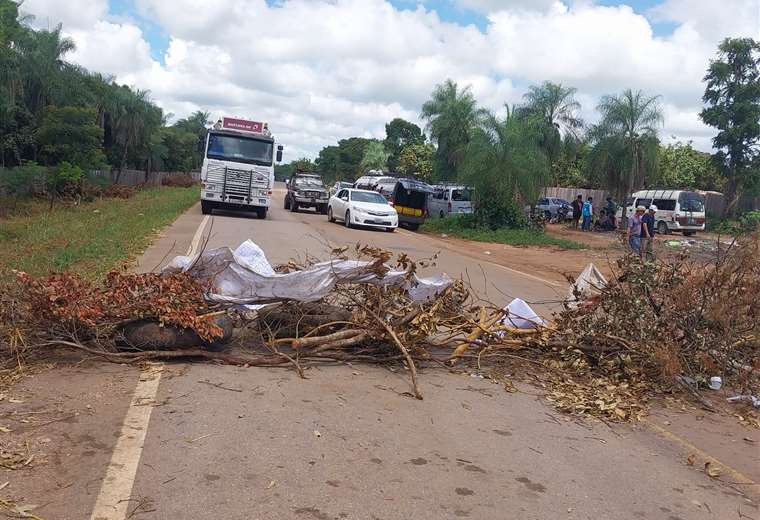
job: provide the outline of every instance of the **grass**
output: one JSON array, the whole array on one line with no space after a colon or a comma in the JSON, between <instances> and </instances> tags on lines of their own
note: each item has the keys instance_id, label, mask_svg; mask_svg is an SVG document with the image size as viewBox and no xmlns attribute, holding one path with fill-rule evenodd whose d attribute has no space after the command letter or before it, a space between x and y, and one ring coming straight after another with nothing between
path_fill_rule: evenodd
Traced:
<instances>
[{"instance_id":1,"label":"grass","mask_svg":"<svg viewBox=\"0 0 760 520\"><path fill-rule=\"evenodd\" d=\"M24 202L22 210L5 219L0 219L0 277L8 277L12 268L35 275L43 275L54 271L71 270L78 272L88 279L98 280L106 273L132 259L147 248L156 232L171 223L181 214L199 200L198 187L183 188L163 187L140 191L128 199L104 199L75 206L58 206L49 213L46 201Z\"/></svg>"},{"instance_id":2,"label":"grass","mask_svg":"<svg viewBox=\"0 0 760 520\"><path fill-rule=\"evenodd\" d=\"M565 249L585 249L586 245L570 240L556 238L547 234L525 229L518 229L502 228L494 230L487 228L472 228L464 227L456 216L441 219L435 218L427 219L422 228L422 232L441 233L465 239L481 242L499 243L523 247L529 246L546 247L557 247Z\"/></svg>"}]
</instances>

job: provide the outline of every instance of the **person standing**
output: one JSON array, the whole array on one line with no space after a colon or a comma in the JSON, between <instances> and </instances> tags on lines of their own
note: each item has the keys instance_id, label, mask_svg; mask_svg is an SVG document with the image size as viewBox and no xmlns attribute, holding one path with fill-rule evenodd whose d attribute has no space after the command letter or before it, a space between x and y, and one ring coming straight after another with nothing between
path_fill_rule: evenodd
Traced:
<instances>
[{"instance_id":1,"label":"person standing","mask_svg":"<svg viewBox=\"0 0 760 520\"><path fill-rule=\"evenodd\" d=\"M628 219L627 236L628 245L633 252L641 256L641 245L642 223L642 218L646 210L645 206L638 206L636 209L635 214Z\"/></svg>"},{"instance_id":2,"label":"person standing","mask_svg":"<svg viewBox=\"0 0 760 520\"><path fill-rule=\"evenodd\" d=\"M642 258L653 259L654 255L653 248L653 243L656 231L656 217L655 217L657 209L656 205L650 205L648 212L641 217L642 226L641 233L641 254Z\"/></svg>"},{"instance_id":3,"label":"person standing","mask_svg":"<svg viewBox=\"0 0 760 520\"><path fill-rule=\"evenodd\" d=\"M607 204L606 205L606 209L607 215L610 220L613 226L613 230L617 228L617 220L616 216L617 210L617 206L610 195L606 199Z\"/></svg>"},{"instance_id":4,"label":"person standing","mask_svg":"<svg viewBox=\"0 0 760 520\"><path fill-rule=\"evenodd\" d=\"M580 218L581 220L583 203L582 199L582 195L578 195L576 199L571 204L572 208L573 228L578 229Z\"/></svg>"},{"instance_id":5,"label":"person standing","mask_svg":"<svg viewBox=\"0 0 760 520\"><path fill-rule=\"evenodd\" d=\"M591 231L591 224L593 212L593 197L588 197L582 208L582 219L583 217L582 230L585 231Z\"/></svg>"}]
</instances>

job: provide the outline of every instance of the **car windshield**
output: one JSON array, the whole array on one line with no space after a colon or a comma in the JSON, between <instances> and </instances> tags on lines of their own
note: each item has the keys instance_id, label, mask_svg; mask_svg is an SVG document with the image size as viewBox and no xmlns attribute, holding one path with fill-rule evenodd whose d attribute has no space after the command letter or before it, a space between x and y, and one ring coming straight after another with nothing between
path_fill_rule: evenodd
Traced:
<instances>
[{"instance_id":1,"label":"car windshield","mask_svg":"<svg viewBox=\"0 0 760 520\"><path fill-rule=\"evenodd\" d=\"M323 183L321 178L313 177L297 177L295 180L295 185L299 187L319 187L319 188L323 187Z\"/></svg>"},{"instance_id":2,"label":"car windshield","mask_svg":"<svg viewBox=\"0 0 760 520\"><path fill-rule=\"evenodd\" d=\"M470 201L471 199L471 194L470 190L466 189L453 189L451 195L451 200L459 202Z\"/></svg>"},{"instance_id":3,"label":"car windshield","mask_svg":"<svg viewBox=\"0 0 760 520\"><path fill-rule=\"evenodd\" d=\"M373 192L363 192L355 191L351 193L351 200L357 202L373 203L387 205L386 199L381 195L377 193Z\"/></svg>"},{"instance_id":4,"label":"car windshield","mask_svg":"<svg viewBox=\"0 0 760 520\"><path fill-rule=\"evenodd\" d=\"M272 166L273 150L274 146L272 141L256 139L254 138L211 133L209 139L207 153L207 158L268 166Z\"/></svg>"}]
</instances>

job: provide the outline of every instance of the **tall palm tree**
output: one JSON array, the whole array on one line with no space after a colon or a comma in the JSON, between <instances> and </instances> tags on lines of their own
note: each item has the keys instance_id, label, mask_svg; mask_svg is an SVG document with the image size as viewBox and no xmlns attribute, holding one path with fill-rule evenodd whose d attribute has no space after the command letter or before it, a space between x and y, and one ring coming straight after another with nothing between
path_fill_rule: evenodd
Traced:
<instances>
[{"instance_id":1,"label":"tall palm tree","mask_svg":"<svg viewBox=\"0 0 760 520\"><path fill-rule=\"evenodd\" d=\"M592 168L606 178L609 189L615 192L621 200L644 184L647 171L656 167L656 155L659 144L658 131L663 122L663 114L659 102L659 96L646 97L641 90L634 92L627 88L620 96L604 96L597 108L601 114L601 121L589 132L594 145L591 155Z\"/></svg>"},{"instance_id":2,"label":"tall palm tree","mask_svg":"<svg viewBox=\"0 0 760 520\"><path fill-rule=\"evenodd\" d=\"M540 86L530 86L528 92L523 96L526 101L526 108L530 111L539 114L549 126L555 128L565 134L569 133L575 135L583 125L583 120L576 114L581 108L580 103L574 97L578 89L571 87L565 87L559 84L548 81L544 81Z\"/></svg>"},{"instance_id":3,"label":"tall palm tree","mask_svg":"<svg viewBox=\"0 0 760 520\"><path fill-rule=\"evenodd\" d=\"M503 120L491 114L484 116L481 125L473 130L462 167L462 180L473 186L479 213L493 226L509 225L514 223L503 221L505 215L515 214L521 212L509 212L524 203L531 203L537 199L541 189L545 185L550 176L549 158L541 145L542 127L534 120L514 116L513 112L509 112Z\"/></svg>"},{"instance_id":4,"label":"tall palm tree","mask_svg":"<svg viewBox=\"0 0 760 520\"><path fill-rule=\"evenodd\" d=\"M432 94L431 99L423 104L421 117L427 120L427 128L433 141L437 142L436 159L438 170L438 176L444 180L452 180L456 178L458 168L462 163L467 145L474 129L483 119L487 112L479 108L469 86L461 90L452 79L447 79L444 83L437 85Z\"/></svg>"},{"instance_id":5,"label":"tall palm tree","mask_svg":"<svg viewBox=\"0 0 760 520\"><path fill-rule=\"evenodd\" d=\"M378 141L371 141L366 147L360 165L360 174L364 174L369 170L386 170L390 152L386 151L384 144Z\"/></svg>"},{"instance_id":6,"label":"tall palm tree","mask_svg":"<svg viewBox=\"0 0 760 520\"><path fill-rule=\"evenodd\" d=\"M22 64L24 68L25 86L24 90L27 106L35 116L39 116L50 101L52 93L59 81L60 74L66 67L70 66L64 59L65 55L76 49L73 39L61 35L61 24L51 31L31 31L25 41L21 43Z\"/></svg>"}]
</instances>

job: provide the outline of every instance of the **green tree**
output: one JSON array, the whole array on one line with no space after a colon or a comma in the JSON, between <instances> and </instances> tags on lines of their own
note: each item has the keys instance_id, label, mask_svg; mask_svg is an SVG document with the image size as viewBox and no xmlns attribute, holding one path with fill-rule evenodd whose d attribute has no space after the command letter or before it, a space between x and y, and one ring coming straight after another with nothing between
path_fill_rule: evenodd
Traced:
<instances>
[{"instance_id":1,"label":"green tree","mask_svg":"<svg viewBox=\"0 0 760 520\"><path fill-rule=\"evenodd\" d=\"M646 181L646 174L655 170L659 146L658 129L663 123L662 111L658 103L659 96L646 97L642 91L634 92L627 88L620 96L604 96L597 108L601 114L601 121L591 129L590 134L593 146L590 156L590 166L595 177L601 180L611 192L615 193L619 201L624 199L636 189L644 185Z\"/></svg>"},{"instance_id":2,"label":"green tree","mask_svg":"<svg viewBox=\"0 0 760 520\"><path fill-rule=\"evenodd\" d=\"M366 173L369 170L386 170L388 161L390 154L385 148L382 142L373 140L366 145L362 159L359 166L362 173Z\"/></svg>"},{"instance_id":3,"label":"green tree","mask_svg":"<svg viewBox=\"0 0 760 520\"><path fill-rule=\"evenodd\" d=\"M385 124L386 136L384 143L385 149L389 152L388 165L389 171L397 171L399 164L400 156L404 148L411 145L424 144L425 138L420 127L415 124L400 118L394 118L390 123Z\"/></svg>"},{"instance_id":4,"label":"green tree","mask_svg":"<svg viewBox=\"0 0 760 520\"><path fill-rule=\"evenodd\" d=\"M542 132L542 145L553 160L558 159L562 149L562 136L569 136L576 137L584 124L578 115L581 105L575 98L577 89L570 87L565 87L560 84L545 81L539 86L530 86L528 92L523 96L527 103L520 109L523 115L529 117L535 117L545 125Z\"/></svg>"},{"instance_id":5,"label":"green tree","mask_svg":"<svg viewBox=\"0 0 760 520\"><path fill-rule=\"evenodd\" d=\"M47 165L55 165L64 161L85 170L101 168L105 163L105 157L102 148L103 131L95 124L95 109L76 107L51 107L47 109L41 125L37 130L35 136L40 148L40 156Z\"/></svg>"},{"instance_id":6,"label":"green tree","mask_svg":"<svg viewBox=\"0 0 760 520\"><path fill-rule=\"evenodd\" d=\"M318 168L316 164L307 157L303 157L296 160L291 163L295 171L312 172L318 172Z\"/></svg>"},{"instance_id":7,"label":"green tree","mask_svg":"<svg viewBox=\"0 0 760 520\"><path fill-rule=\"evenodd\" d=\"M542 127L533 120L520 118L509 114L503 119L488 115L482 125L474 130L464 158L461 179L474 188L474 195L477 219L482 223L494 227L520 225L521 205L534 203L550 176L550 160L541 146Z\"/></svg>"},{"instance_id":8,"label":"green tree","mask_svg":"<svg viewBox=\"0 0 760 520\"><path fill-rule=\"evenodd\" d=\"M432 145L425 143L418 143L416 144L410 144L404 147L400 153L397 170L401 173L407 175L413 175L428 182L432 180L433 172L433 163L435 150Z\"/></svg>"},{"instance_id":9,"label":"green tree","mask_svg":"<svg viewBox=\"0 0 760 520\"><path fill-rule=\"evenodd\" d=\"M725 215L734 216L735 208L744 187L757 183L758 169L753 167L753 162L760 152L757 145L760 137L760 43L750 38L726 38L719 46L717 59L711 61L704 80L707 84L703 99L706 106L699 115L705 123L718 129L718 133L713 140L713 146L717 150L713 157L726 180L726 200Z\"/></svg>"},{"instance_id":10,"label":"green tree","mask_svg":"<svg viewBox=\"0 0 760 520\"><path fill-rule=\"evenodd\" d=\"M354 180L363 173L360 167L361 162L364 156L365 149L372 140L366 138L356 137L343 139L338 142L339 153L338 172L338 177L343 180L350 181Z\"/></svg>"},{"instance_id":11,"label":"green tree","mask_svg":"<svg viewBox=\"0 0 760 520\"><path fill-rule=\"evenodd\" d=\"M62 71L70 66L64 59L65 55L75 50L75 45L72 39L62 36L62 28L60 24L51 31L42 30L30 32L28 37L21 43L22 65L24 76L24 84L23 88L27 107L36 116L40 116L51 101L54 95L62 85ZM64 100L57 99L59 103Z\"/></svg>"},{"instance_id":12,"label":"green tree","mask_svg":"<svg viewBox=\"0 0 760 520\"><path fill-rule=\"evenodd\" d=\"M340 175L340 150L339 146L328 146L321 149L316 160L317 170L322 176L326 183L333 182L342 178Z\"/></svg>"},{"instance_id":13,"label":"green tree","mask_svg":"<svg viewBox=\"0 0 760 520\"><path fill-rule=\"evenodd\" d=\"M464 158L468 143L475 128L484 118L487 112L479 108L469 86L461 90L454 81L447 79L444 83L437 85L433 91L431 99L423 103L421 117L427 121L427 128L431 138L437 144L435 160L436 177L442 180L453 180L457 178L458 170Z\"/></svg>"},{"instance_id":14,"label":"green tree","mask_svg":"<svg viewBox=\"0 0 760 520\"><path fill-rule=\"evenodd\" d=\"M679 141L675 143L660 147L658 154L658 165L656 175L649 185L666 188L683 188L707 190L720 190L722 186L722 180L719 171L711 159L710 155L694 149L689 141L685 144Z\"/></svg>"}]
</instances>

